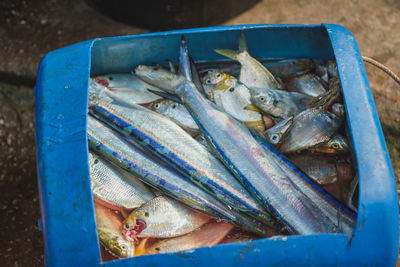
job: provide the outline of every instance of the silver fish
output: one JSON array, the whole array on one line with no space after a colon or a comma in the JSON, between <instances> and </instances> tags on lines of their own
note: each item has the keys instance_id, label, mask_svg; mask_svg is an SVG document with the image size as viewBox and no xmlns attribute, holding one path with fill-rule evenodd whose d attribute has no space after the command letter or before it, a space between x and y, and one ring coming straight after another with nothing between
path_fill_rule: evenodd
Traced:
<instances>
[{"instance_id":1,"label":"silver fish","mask_svg":"<svg viewBox=\"0 0 400 267\"><path fill-rule=\"evenodd\" d=\"M343 136L339 134L334 134L329 141L322 143L316 146L310 148L309 150L313 152L326 153L331 153L340 154L347 153L349 150L349 146L346 138Z\"/></svg>"},{"instance_id":2,"label":"silver fish","mask_svg":"<svg viewBox=\"0 0 400 267\"><path fill-rule=\"evenodd\" d=\"M175 92L193 115L197 123L225 164L256 198L260 200L269 211L287 226L289 231L298 234L305 234L335 232L339 231L331 220L325 217L316 203L296 187L287 175L272 157L274 154L265 150L263 146L256 141L248 129L230 116L216 108L214 104L200 94L192 82L186 80L175 88ZM188 63L188 52L186 43L183 38L180 50L180 72L186 77L190 77L190 71Z\"/></svg>"},{"instance_id":3,"label":"silver fish","mask_svg":"<svg viewBox=\"0 0 400 267\"><path fill-rule=\"evenodd\" d=\"M243 214L238 214L233 211L226 208L217 200L190 182L185 178L156 161L134 145L126 141L118 134L92 117L88 115L88 122L87 131L89 143L91 149L116 165L135 175L144 182L187 205L192 208L211 216L223 219L249 231L262 235L267 235L271 234L271 229L261 225Z\"/></svg>"},{"instance_id":4,"label":"silver fish","mask_svg":"<svg viewBox=\"0 0 400 267\"><path fill-rule=\"evenodd\" d=\"M311 98L310 96L300 93L294 92L289 92L281 90L265 90L257 92L251 91L251 101L253 105L260 109L267 114L277 118L285 119L291 116L295 116L307 108L305 105ZM245 108L252 110L255 108L251 105Z\"/></svg>"},{"instance_id":5,"label":"silver fish","mask_svg":"<svg viewBox=\"0 0 400 267\"><path fill-rule=\"evenodd\" d=\"M267 130L265 133L266 140L271 144L275 146L279 146L287 137L293 124L293 117L290 117L284 120L283 120Z\"/></svg>"},{"instance_id":6,"label":"silver fish","mask_svg":"<svg viewBox=\"0 0 400 267\"><path fill-rule=\"evenodd\" d=\"M211 218L203 214L193 210L173 199L166 196L161 196L153 199L141 207L133 211L125 220L123 224L123 233L128 240L135 240L137 237L142 238L148 237L163 238L170 238L186 234L195 230L208 222Z\"/></svg>"},{"instance_id":7,"label":"silver fish","mask_svg":"<svg viewBox=\"0 0 400 267\"><path fill-rule=\"evenodd\" d=\"M91 182L91 186L93 194L96 197L104 204L109 207L114 209L119 208L133 209L140 206L154 198L154 194L139 180L135 176L120 169L96 155L90 152L89 155L89 162Z\"/></svg>"},{"instance_id":8,"label":"silver fish","mask_svg":"<svg viewBox=\"0 0 400 267\"><path fill-rule=\"evenodd\" d=\"M233 225L227 223L221 222L214 222L206 225L195 231L183 236L161 240L149 246L139 244L135 254L137 256L147 254L168 253L172 253L184 250L194 249L200 247L208 246L212 246L217 244L223 240L226 236L234 227Z\"/></svg>"},{"instance_id":9,"label":"silver fish","mask_svg":"<svg viewBox=\"0 0 400 267\"><path fill-rule=\"evenodd\" d=\"M254 200L246 190L224 166L221 162L210 153L192 137L176 124L157 113L135 104L126 104L111 97L107 97L101 89L100 91L89 91L90 96L89 99L94 105L90 106L89 112L108 124L127 137L127 138L132 139L154 155L166 162L172 167L183 174L191 181L233 209L244 212L257 218L264 223L271 223L271 219L259 203Z\"/></svg>"},{"instance_id":10,"label":"silver fish","mask_svg":"<svg viewBox=\"0 0 400 267\"><path fill-rule=\"evenodd\" d=\"M319 79L315 74L310 73L292 78L286 83L286 87L288 91L301 93L314 97L326 92L326 90L319 80Z\"/></svg>"},{"instance_id":11,"label":"silver fish","mask_svg":"<svg viewBox=\"0 0 400 267\"><path fill-rule=\"evenodd\" d=\"M173 93L173 89L180 81L180 77L176 74L168 70L159 67L143 65L138 65L134 71L137 76L142 80L154 86L162 89L168 92Z\"/></svg>"},{"instance_id":12,"label":"silver fish","mask_svg":"<svg viewBox=\"0 0 400 267\"><path fill-rule=\"evenodd\" d=\"M185 106L182 104L177 103L171 100L162 100L152 104L152 109L157 112L169 118L176 123L182 128L190 132L191 133L198 134L200 131L197 125L190 114L187 110Z\"/></svg>"},{"instance_id":13,"label":"silver fish","mask_svg":"<svg viewBox=\"0 0 400 267\"><path fill-rule=\"evenodd\" d=\"M90 79L106 87L110 90L124 99L128 102L140 104L144 104L153 102L157 100L161 99L161 97L148 91L147 89L155 90L156 92L161 90L147 83L146 83L133 74L123 73L115 73L102 76L98 76Z\"/></svg>"},{"instance_id":14,"label":"silver fish","mask_svg":"<svg viewBox=\"0 0 400 267\"><path fill-rule=\"evenodd\" d=\"M98 234L99 239L101 243L106 249L109 252L113 255L120 258L133 257L135 252L135 248L132 242L126 240L121 232L122 226L122 221L119 215L113 211L99 204L95 203L95 208L96 226Z\"/></svg>"},{"instance_id":15,"label":"silver fish","mask_svg":"<svg viewBox=\"0 0 400 267\"><path fill-rule=\"evenodd\" d=\"M329 60L326 65L329 77L330 78L338 77L338 72L336 62L332 60Z\"/></svg>"},{"instance_id":16,"label":"silver fish","mask_svg":"<svg viewBox=\"0 0 400 267\"><path fill-rule=\"evenodd\" d=\"M286 173L293 184L319 207L321 215L326 216L334 225L335 232L341 232L350 235L352 234L355 224L356 218L356 214L340 203L329 195L321 188L300 171L292 164L285 159L267 143L262 139L256 136L257 140L262 144L267 151L273 152L270 159L281 167L282 171Z\"/></svg>"},{"instance_id":17,"label":"silver fish","mask_svg":"<svg viewBox=\"0 0 400 267\"><path fill-rule=\"evenodd\" d=\"M241 31L239 43L239 51L235 51L227 49L214 49L214 51L220 54L230 58L237 61L241 64L241 67L239 79L243 84L250 88L254 90L259 90L268 89L273 90L281 88L281 84L277 81L272 73L264 66L258 61L249 54L247 50L247 46L244 31Z\"/></svg>"},{"instance_id":18,"label":"silver fish","mask_svg":"<svg viewBox=\"0 0 400 267\"><path fill-rule=\"evenodd\" d=\"M329 141L331 137L339 128L341 126L342 120L332 113L316 108L308 109L297 115L294 119L292 128L289 133L287 138L279 148L279 151L284 154L306 149L328 141Z\"/></svg>"},{"instance_id":19,"label":"silver fish","mask_svg":"<svg viewBox=\"0 0 400 267\"><path fill-rule=\"evenodd\" d=\"M337 158L327 155L319 155L307 153L303 153L299 154L288 156L289 161L290 161L312 179L317 183L322 185L325 184L331 184L343 179L349 179L346 177L341 177L343 174L342 165L346 163L341 163ZM354 176L351 172L350 174L350 179ZM348 172L344 174L348 177ZM346 164L350 167L349 163Z\"/></svg>"}]
</instances>

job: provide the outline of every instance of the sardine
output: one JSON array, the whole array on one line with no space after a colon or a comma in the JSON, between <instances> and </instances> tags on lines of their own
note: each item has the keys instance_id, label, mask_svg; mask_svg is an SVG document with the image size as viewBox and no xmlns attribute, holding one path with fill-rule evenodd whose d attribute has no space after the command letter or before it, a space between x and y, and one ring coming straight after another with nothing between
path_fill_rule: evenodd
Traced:
<instances>
[{"instance_id":1,"label":"sardine","mask_svg":"<svg viewBox=\"0 0 400 267\"><path fill-rule=\"evenodd\" d=\"M167 91L168 92L173 93L173 87L180 83L180 76L168 70L159 67L143 65L138 65L134 71L137 76L143 81L152 85L156 87Z\"/></svg>"},{"instance_id":2,"label":"sardine","mask_svg":"<svg viewBox=\"0 0 400 267\"><path fill-rule=\"evenodd\" d=\"M344 162L339 160L339 162L337 157L328 155L319 155L307 153L303 153L299 154L288 156L289 161L290 161L308 176L312 179L317 183L321 185L334 183L340 180L347 179L347 180L351 179L354 175L351 171L352 169L349 163Z\"/></svg>"},{"instance_id":3,"label":"sardine","mask_svg":"<svg viewBox=\"0 0 400 267\"><path fill-rule=\"evenodd\" d=\"M182 128L187 131L193 134L198 134L200 131L197 125L188 111L184 105L175 102L170 100L162 100L151 105L153 110L167 117L176 123Z\"/></svg>"},{"instance_id":4,"label":"sardine","mask_svg":"<svg viewBox=\"0 0 400 267\"><path fill-rule=\"evenodd\" d=\"M148 247L142 245L139 247L143 247L146 249L137 249L135 255L137 256L147 254L168 253L172 253L184 250L193 249L206 246L212 246L217 244L222 241L225 237L234 227L232 224L221 222L214 222L206 225L197 230L186 235L174 238L165 239L157 242Z\"/></svg>"},{"instance_id":5,"label":"sardine","mask_svg":"<svg viewBox=\"0 0 400 267\"><path fill-rule=\"evenodd\" d=\"M267 114L277 118L285 119L292 116L295 116L307 108L305 105L311 98L310 96L300 93L294 92L289 92L281 90L264 90L257 92L251 91L251 103L261 110ZM250 110L255 109L251 104L245 108Z\"/></svg>"},{"instance_id":6,"label":"sardine","mask_svg":"<svg viewBox=\"0 0 400 267\"><path fill-rule=\"evenodd\" d=\"M217 200L187 180L182 176L166 167L153 159L136 146L124 140L121 136L92 117L88 115L88 123L87 130L89 145L91 149L116 165L135 175L144 182L187 205L192 208L213 217L221 218L251 232L262 235L269 235L272 233L271 229L261 225L252 219L243 214L238 214L233 211L226 208Z\"/></svg>"},{"instance_id":7,"label":"sardine","mask_svg":"<svg viewBox=\"0 0 400 267\"><path fill-rule=\"evenodd\" d=\"M128 102L140 104L144 104L153 102L157 100L161 99L161 97L150 92L146 89L150 89L156 91L161 91L158 88L146 83L133 74L123 73L115 73L102 76L98 76L90 79L93 81L104 86Z\"/></svg>"},{"instance_id":8,"label":"sardine","mask_svg":"<svg viewBox=\"0 0 400 267\"><path fill-rule=\"evenodd\" d=\"M109 252L113 255L120 258L133 257L135 252L135 249L133 243L125 239L121 232L122 228L122 220L118 214L111 210L99 204L95 203L96 229L97 227L98 236L101 243L106 249Z\"/></svg>"},{"instance_id":9,"label":"sardine","mask_svg":"<svg viewBox=\"0 0 400 267\"><path fill-rule=\"evenodd\" d=\"M115 166L96 155L90 152L89 155L89 161L91 184L93 195L98 198L101 202L103 204L110 208L117 209L121 208L132 209L136 208L140 206L154 198L154 194L137 178L131 174Z\"/></svg>"},{"instance_id":10,"label":"sardine","mask_svg":"<svg viewBox=\"0 0 400 267\"><path fill-rule=\"evenodd\" d=\"M220 54L230 58L237 61L241 64L241 67L239 79L243 84L250 88L254 90L264 89L268 89L273 90L281 88L281 84L277 81L272 73L264 66L258 61L254 58L248 53L244 30L241 32L239 43L239 51L235 51L227 49L214 49L214 51Z\"/></svg>"},{"instance_id":11,"label":"sardine","mask_svg":"<svg viewBox=\"0 0 400 267\"><path fill-rule=\"evenodd\" d=\"M264 149L272 153L270 160L276 163L288 176L291 182L314 203L319 207L320 216L325 216L334 224L334 232L341 232L351 236L355 225L357 215L335 199L304 174L291 163L269 145L269 144L259 137L255 136L258 142L263 145Z\"/></svg>"},{"instance_id":12,"label":"sardine","mask_svg":"<svg viewBox=\"0 0 400 267\"><path fill-rule=\"evenodd\" d=\"M316 146L310 148L309 150L313 152L324 153L331 153L340 154L347 153L349 150L349 146L346 138L340 134L336 134L331 137L329 141L320 144Z\"/></svg>"},{"instance_id":13,"label":"sardine","mask_svg":"<svg viewBox=\"0 0 400 267\"><path fill-rule=\"evenodd\" d=\"M289 133L287 139L282 144L279 149L279 152L285 154L310 148L319 144L329 141L331 137L339 128L341 126L342 120L332 113L316 108L312 109L308 109L297 115L294 119L292 128Z\"/></svg>"},{"instance_id":14,"label":"sardine","mask_svg":"<svg viewBox=\"0 0 400 267\"><path fill-rule=\"evenodd\" d=\"M314 97L326 92L326 90L319 80L319 79L315 74L309 73L304 75L303 75L292 78L286 83L286 87L288 91L301 93Z\"/></svg>"},{"instance_id":15,"label":"sardine","mask_svg":"<svg viewBox=\"0 0 400 267\"><path fill-rule=\"evenodd\" d=\"M287 137L293 124L293 117L286 118L288 119L283 120L267 130L264 135L265 135L266 140L271 144L275 146L279 146Z\"/></svg>"},{"instance_id":16,"label":"sardine","mask_svg":"<svg viewBox=\"0 0 400 267\"><path fill-rule=\"evenodd\" d=\"M186 80L175 88L175 93L180 96L182 101L193 115L200 128L206 136L220 158L244 186L279 220L285 224L290 232L298 234L307 234L333 232L339 231L332 222L325 217L321 211L320 207L298 189L291 181L287 175L276 162L272 159L273 153L266 151L262 145L257 142L247 128L227 114L219 110L215 105L200 94L192 82ZM180 72L186 77L190 76L190 70L188 66L188 52L186 43L183 38L180 50Z\"/></svg>"},{"instance_id":17,"label":"sardine","mask_svg":"<svg viewBox=\"0 0 400 267\"><path fill-rule=\"evenodd\" d=\"M94 104L90 106L89 112L108 124L124 135L128 138L133 140L180 172L191 181L233 209L244 212L257 218L264 223L271 224L271 218L257 201L256 202L246 190L224 166L221 162L210 153L192 137L176 124L157 113L135 104L128 104L115 100L110 93L108 98L101 89L100 91L90 91L89 100Z\"/></svg>"},{"instance_id":18,"label":"sardine","mask_svg":"<svg viewBox=\"0 0 400 267\"><path fill-rule=\"evenodd\" d=\"M123 223L123 233L128 240L136 240L137 237L142 238L150 237L161 238L171 238L189 233L200 227L212 218L193 210L182 204L176 200L166 196L161 196L153 199L141 207L136 209L127 217Z\"/></svg>"}]
</instances>

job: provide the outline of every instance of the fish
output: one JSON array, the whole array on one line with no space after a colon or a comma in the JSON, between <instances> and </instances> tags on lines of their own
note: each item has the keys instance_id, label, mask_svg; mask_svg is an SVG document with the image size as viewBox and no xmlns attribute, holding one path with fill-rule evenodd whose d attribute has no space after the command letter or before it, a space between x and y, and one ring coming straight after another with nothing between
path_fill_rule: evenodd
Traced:
<instances>
[{"instance_id":1,"label":"fish","mask_svg":"<svg viewBox=\"0 0 400 267\"><path fill-rule=\"evenodd\" d=\"M276 77L288 78L290 77L302 75L312 71L316 68L316 64L313 60L309 59L283 59L281 60L260 60L259 62L266 68ZM240 76L240 69L241 65L236 61L230 61L222 60L224 61L203 62L195 64L199 67L199 72L203 75L209 71L216 71L221 73L225 73L234 76Z\"/></svg>"},{"instance_id":2,"label":"fish","mask_svg":"<svg viewBox=\"0 0 400 267\"><path fill-rule=\"evenodd\" d=\"M257 239L257 237L242 231L235 229L229 233L220 243L220 244L224 244L233 243L250 241L256 239Z\"/></svg>"},{"instance_id":3,"label":"fish","mask_svg":"<svg viewBox=\"0 0 400 267\"><path fill-rule=\"evenodd\" d=\"M239 82L233 76L226 75L226 77L218 83L216 84L215 89L213 93L214 103L215 103L226 112L236 119L241 122L245 125L250 128L255 128L257 131L262 133L265 129L262 116L259 109L258 111L252 110L246 110L245 107L251 104L250 99L250 91L246 86Z\"/></svg>"},{"instance_id":4,"label":"fish","mask_svg":"<svg viewBox=\"0 0 400 267\"><path fill-rule=\"evenodd\" d=\"M135 253L135 248L132 242L125 239L121 232L122 226L122 221L120 217L116 212L109 209L99 204L94 203L95 210L96 224L98 235L100 242L104 247L109 252L114 256L121 258L133 257Z\"/></svg>"},{"instance_id":5,"label":"fish","mask_svg":"<svg viewBox=\"0 0 400 267\"><path fill-rule=\"evenodd\" d=\"M336 62L332 60L328 60L326 65L329 78L334 78L338 77L338 73L337 66Z\"/></svg>"},{"instance_id":6,"label":"fish","mask_svg":"<svg viewBox=\"0 0 400 267\"><path fill-rule=\"evenodd\" d=\"M287 90L292 92L296 92L308 95L312 97L315 97L321 94L326 92L326 90L322 84L321 84L320 80L317 75L310 73L308 73L303 75L291 78L286 83L286 88Z\"/></svg>"},{"instance_id":7,"label":"fish","mask_svg":"<svg viewBox=\"0 0 400 267\"><path fill-rule=\"evenodd\" d=\"M241 31L239 42L239 51L230 50L228 49L213 49L217 53L232 59L238 61L241 65L239 80L241 82L248 87L256 91L261 90L267 89L272 90L281 89L282 85L278 82L272 73L264 66L258 61L249 54L247 47L245 35L244 31Z\"/></svg>"},{"instance_id":8,"label":"fish","mask_svg":"<svg viewBox=\"0 0 400 267\"><path fill-rule=\"evenodd\" d=\"M349 152L349 146L346 138L340 134L334 134L330 139L329 141L325 142L313 147L309 148L309 150L313 152L324 153L330 153L341 154Z\"/></svg>"},{"instance_id":9,"label":"fish","mask_svg":"<svg viewBox=\"0 0 400 267\"><path fill-rule=\"evenodd\" d=\"M254 106L265 113L276 118L282 119L286 119L289 117L297 115L306 109L306 103L312 98L309 96L301 93L293 92L289 92L281 90L265 90L257 92L251 92L251 98L250 100L252 104L247 106L246 109L250 110L254 110Z\"/></svg>"},{"instance_id":10,"label":"fish","mask_svg":"<svg viewBox=\"0 0 400 267\"><path fill-rule=\"evenodd\" d=\"M89 152L89 166L90 170L91 186L93 194L103 205L113 209L122 209L120 208L131 209L138 208L155 197L148 187L145 185L137 178L131 174L121 169L104 160L92 152Z\"/></svg>"},{"instance_id":11,"label":"fish","mask_svg":"<svg viewBox=\"0 0 400 267\"><path fill-rule=\"evenodd\" d=\"M190 80L187 79L175 88L175 92L181 99L193 116L207 139L226 166L235 176L264 206L276 219L283 223L290 233L301 234L309 234L333 232L339 231L331 220L325 217L321 211L321 207L301 191L293 184L288 176L276 162L273 158L273 153L266 150L252 135L249 129L229 115L218 109L215 104L204 97ZM180 65L179 69L182 76L190 78L190 70L188 62L188 49L184 37L182 37L180 49Z\"/></svg>"},{"instance_id":12,"label":"fish","mask_svg":"<svg viewBox=\"0 0 400 267\"><path fill-rule=\"evenodd\" d=\"M143 255L148 254L166 253L170 253L202 247L215 245L222 241L225 237L234 227L232 224L221 222L215 222L205 225L197 230L185 235L173 238L166 239L158 241L147 247L142 244L136 251L135 256Z\"/></svg>"},{"instance_id":13,"label":"fish","mask_svg":"<svg viewBox=\"0 0 400 267\"><path fill-rule=\"evenodd\" d=\"M91 80L105 87L129 102L140 104L145 104L153 102L157 100L161 99L161 97L148 91L150 89L156 91L161 91L158 88L146 83L133 74L127 73L113 73L108 75L93 77Z\"/></svg>"},{"instance_id":14,"label":"fish","mask_svg":"<svg viewBox=\"0 0 400 267\"><path fill-rule=\"evenodd\" d=\"M226 79L228 75L216 69L211 69L204 73L203 77L201 79L205 93L205 94L210 100L214 102L214 93L216 89L216 84Z\"/></svg>"},{"instance_id":15,"label":"fish","mask_svg":"<svg viewBox=\"0 0 400 267\"><path fill-rule=\"evenodd\" d=\"M320 186L302 172L263 139L255 135L256 140L268 151L272 152L270 160L281 167L282 171L287 174L290 180L295 186L318 206L320 210L320 216L324 216L332 222L334 228L334 232L340 232L351 236L356 222L357 214L352 210L345 206L330 195Z\"/></svg>"},{"instance_id":16,"label":"fish","mask_svg":"<svg viewBox=\"0 0 400 267\"><path fill-rule=\"evenodd\" d=\"M90 103L89 112L97 118L105 122L127 138L132 140L182 174L189 180L233 209L250 215L264 223L268 224L272 226L274 223L271 218L258 202L254 200L246 190L214 155L176 124L159 114L134 103L128 104L121 102L109 93L108 96L101 90L97 91L89 91L89 95Z\"/></svg>"},{"instance_id":17,"label":"fish","mask_svg":"<svg viewBox=\"0 0 400 267\"><path fill-rule=\"evenodd\" d=\"M269 143L275 146L279 146L287 137L293 124L293 117L290 117L276 124L272 127L265 131L264 135Z\"/></svg>"},{"instance_id":18,"label":"fish","mask_svg":"<svg viewBox=\"0 0 400 267\"><path fill-rule=\"evenodd\" d=\"M347 180L351 179L354 175L350 164L338 159L337 157L328 155L320 155L308 153L301 153L288 156L288 160L292 162L292 163L317 183L321 185L327 184L331 184L343 179Z\"/></svg>"},{"instance_id":19,"label":"fish","mask_svg":"<svg viewBox=\"0 0 400 267\"><path fill-rule=\"evenodd\" d=\"M334 103L331 107L332 113L333 113L339 117L343 119L345 119L346 114L345 112L345 108L343 104L338 103Z\"/></svg>"},{"instance_id":20,"label":"fish","mask_svg":"<svg viewBox=\"0 0 400 267\"><path fill-rule=\"evenodd\" d=\"M234 224L253 233L264 236L276 233L276 231L258 222L244 214L235 212L226 207L213 197L189 181L184 177L158 162L153 158L146 154L143 150L132 143L123 139L123 137L108 127L91 116L87 116L87 132L89 145L90 149L119 167L138 177L143 182L155 188L169 196L180 201L185 204L194 209L212 217L221 219Z\"/></svg>"},{"instance_id":21,"label":"fish","mask_svg":"<svg viewBox=\"0 0 400 267\"><path fill-rule=\"evenodd\" d=\"M184 105L173 101L165 99L158 102L153 103L151 106L153 110L167 117L176 123L182 128L192 134L198 134L200 131L196 123Z\"/></svg>"},{"instance_id":22,"label":"fish","mask_svg":"<svg viewBox=\"0 0 400 267\"><path fill-rule=\"evenodd\" d=\"M177 201L167 196L160 196L151 200L139 208L135 209L123 222L123 233L127 240L135 240L138 238L154 237L152 238L170 238L186 234L195 230L208 222L211 218L203 214L191 209Z\"/></svg>"},{"instance_id":23,"label":"fish","mask_svg":"<svg viewBox=\"0 0 400 267\"><path fill-rule=\"evenodd\" d=\"M319 144L329 141L335 132L338 130L342 123L341 119L332 113L318 108L310 108L295 116L293 120L293 125L286 139L279 148L279 152L285 154L310 148Z\"/></svg>"},{"instance_id":24,"label":"fish","mask_svg":"<svg viewBox=\"0 0 400 267\"><path fill-rule=\"evenodd\" d=\"M135 75L145 82L156 87L164 90L168 92L173 93L173 87L177 85L180 81L180 76L168 70L156 66L138 65L134 70Z\"/></svg>"}]
</instances>

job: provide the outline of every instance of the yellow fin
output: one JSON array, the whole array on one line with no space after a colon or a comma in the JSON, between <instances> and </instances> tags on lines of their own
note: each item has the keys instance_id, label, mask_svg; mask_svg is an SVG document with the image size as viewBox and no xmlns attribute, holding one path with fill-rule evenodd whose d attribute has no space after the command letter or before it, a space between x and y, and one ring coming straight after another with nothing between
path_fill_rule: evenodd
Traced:
<instances>
[{"instance_id":1,"label":"yellow fin","mask_svg":"<svg viewBox=\"0 0 400 267\"><path fill-rule=\"evenodd\" d=\"M261 113L262 111L256 106L252 104L250 105L249 105L243 108L246 110L255 111Z\"/></svg>"}]
</instances>

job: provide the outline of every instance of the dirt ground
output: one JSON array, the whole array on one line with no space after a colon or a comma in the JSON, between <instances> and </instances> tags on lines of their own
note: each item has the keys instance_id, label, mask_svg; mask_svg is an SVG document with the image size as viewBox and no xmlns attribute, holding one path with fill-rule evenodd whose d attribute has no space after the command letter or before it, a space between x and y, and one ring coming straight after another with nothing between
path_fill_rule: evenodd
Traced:
<instances>
[{"instance_id":1,"label":"dirt ground","mask_svg":"<svg viewBox=\"0 0 400 267\"><path fill-rule=\"evenodd\" d=\"M34 138L34 98L32 89L38 64L42 56L49 51L74 43L96 37L123 35L147 32L145 29L118 23L98 13L84 1L78 0L64 1L46 0L18 1L4 0L0 2L0 99L0 193L0 260L3 266L43 266L43 242L41 233L37 226L37 221L40 216L37 186ZM355 36L359 44L362 54L376 59L389 67L396 73L400 74L400 11L400 2L395 0L377 1L346 1L342 0L316 1L291 0L285 1L272 1L264 0L242 14L226 22L225 24L289 23L304 24L335 23L347 27ZM369 65L365 65L397 178L400 179L400 87L380 71Z\"/></svg>"}]
</instances>

